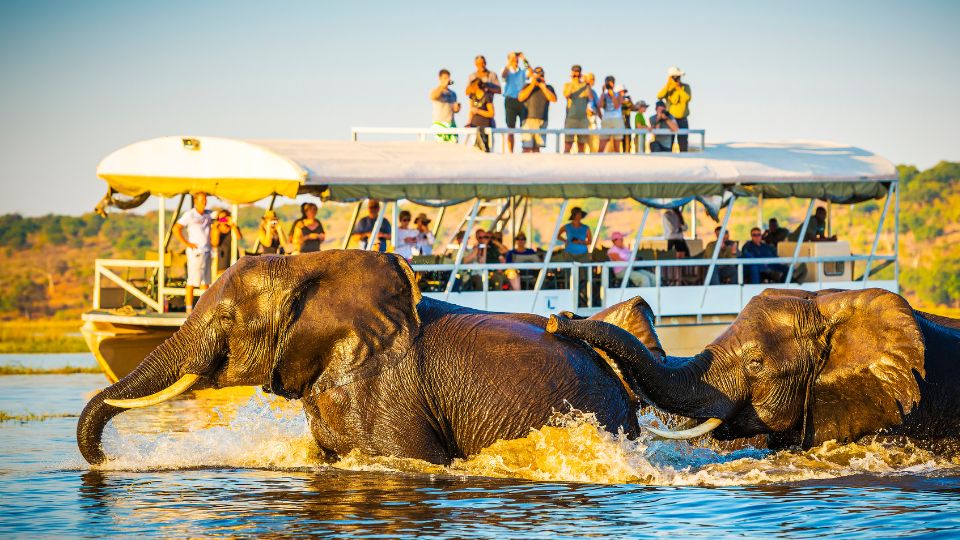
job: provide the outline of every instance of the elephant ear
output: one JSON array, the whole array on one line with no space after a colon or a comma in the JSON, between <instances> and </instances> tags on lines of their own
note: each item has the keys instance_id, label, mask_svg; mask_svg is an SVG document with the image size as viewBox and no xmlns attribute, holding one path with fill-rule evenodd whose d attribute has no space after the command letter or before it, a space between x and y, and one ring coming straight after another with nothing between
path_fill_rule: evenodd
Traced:
<instances>
[{"instance_id":1,"label":"elephant ear","mask_svg":"<svg viewBox=\"0 0 960 540\"><path fill-rule=\"evenodd\" d=\"M619 327L627 331L639 339L658 359L662 359L666 356L659 339L654 328L654 314L652 309L642 297L638 296L632 299L614 305L593 315L589 319L602 321Z\"/></svg>"},{"instance_id":2,"label":"elephant ear","mask_svg":"<svg viewBox=\"0 0 960 540\"><path fill-rule=\"evenodd\" d=\"M860 291L822 292L812 299L825 322L826 351L819 373L812 382L808 403L808 416L805 422L804 447L815 446L832 439L849 442L888 427L899 425L920 399L919 384L913 372L924 378L924 342L912 308L902 297L881 289L869 289Z\"/></svg>"},{"instance_id":3,"label":"elephant ear","mask_svg":"<svg viewBox=\"0 0 960 540\"><path fill-rule=\"evenodd\" d=\"M403 258L395 255L363 251L341 251L322 252L332 259L309 269L299 278L300 284L290 303L290 320L286 325L286 334L271 373L269 391L295 399L301 397L309 387L321 391L373 377L396 365L409 353L420 330L421 323L417 308L422 297L413 271Z\"/></svg>"}]
</instances>

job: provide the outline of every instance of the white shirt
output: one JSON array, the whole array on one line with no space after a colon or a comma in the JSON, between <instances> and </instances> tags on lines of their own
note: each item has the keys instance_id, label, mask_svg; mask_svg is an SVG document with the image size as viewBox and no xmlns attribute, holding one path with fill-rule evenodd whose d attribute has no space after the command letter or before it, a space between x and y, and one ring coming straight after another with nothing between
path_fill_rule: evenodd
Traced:
<instances>
[{"instance_id":1,"label":"white shirt","mask_svg":"<svg viewBox=\"0 0 960 540\"><path fill-rule=\"evenodd\" d=\"M182 225L184 230L183 234L187 241L197 246L196 251L205 253L211 251L210 231L212 222L212 216L210 211L206 210L201 214L194 208L184 213L176 223Z\"/></svg>"},{"instance_id":2,"label":"white shirt","mask_svg":"<svg viewBox=\"0 0 960 540\"><path fill-rule=\"evenodd\" d=\"M424 233L418 233L416 246L419 254L422 255L432 255L432 247L435 241L435 238L432 232L428 231Z\"/></svg>"},{"instance_id":3,"label":"white shirt","mask_svg":"<svg viewBox=\"0 0 960 540\"><path fill-rule=\"evenodd\" d=\"M405 239L411 239L416 240L418 233L417 229L403 228L397 228L396 234L397 236L397 244L394 249L394 253L398 254L409 260L413 255L413 249L417 242L408 243Z\"/></svg>"},{"instance_id":4,"label":"white shirt","mask_svg":"<svg viewBox=\"0 0 960 540\"><path fill-rule=\"evenodd\" d=\"M678 215L674 211L667 209L662 213L662 220L665 238L669 240L674 239L683 239L683 232L687 230L686 225L681 223Z\"/></svg>"}]
</instances>

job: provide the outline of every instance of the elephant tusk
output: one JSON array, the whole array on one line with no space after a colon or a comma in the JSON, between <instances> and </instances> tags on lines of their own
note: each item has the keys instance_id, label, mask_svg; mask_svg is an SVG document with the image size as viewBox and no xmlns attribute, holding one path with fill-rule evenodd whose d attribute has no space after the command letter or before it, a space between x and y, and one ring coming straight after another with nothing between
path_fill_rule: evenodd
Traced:
<instances>
[{"instance_id":1,"label":"elephant tusk","mask_svg":"<svg viewBox=\"0 0 960 540\"><path fill-rule=\"evenodd\" d=\"M645 426L647 430L660 437L670 439L689 439L703 435L708 433L720 426L723 420L715 418L711 418L694 427L684 430L674 431Z\"/></svg>"},{"instance_id":2,"label":"elephant tusk","mask_svg":"<svg viewBox=\"0 0 960 540\"><path fill-rule=\"evenodd\" d=\"M105 399L104 403L115 407L126 408L138 408L152 406L169 400L183 393L193 386L200 376L195 374L186 374L177 381L168 387L158 392L141 398L125 399Z\"/></svg>"}]
</instances>

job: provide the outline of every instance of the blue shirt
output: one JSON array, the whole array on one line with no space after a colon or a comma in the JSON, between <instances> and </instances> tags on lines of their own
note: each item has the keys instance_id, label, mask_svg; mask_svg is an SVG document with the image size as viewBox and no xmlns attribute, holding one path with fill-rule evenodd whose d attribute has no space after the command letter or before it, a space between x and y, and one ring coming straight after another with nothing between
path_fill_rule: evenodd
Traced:
<instances>
[{"instance_id":1,"label":"blue shirt","mask_svg":"<svg viewBox=\"0 0 960 540\"><path fill-rule=\"evenodd\" d=\"M576 244L571 241L576 240L585 241L586 239L589 228L585 224L581 224L578 228L571 223L568 223L563 227L566 234L565 239L565 251L570 254L574 255L587 254L589 245L583 244Z\"/></svg>"},{"instance_id":2,"label":"blue shirt","mask_svg":"<svg viewBox=\"0 0 960 540\"><path fill-rule=\"evenodd\" d=\"M358 221L356 227L355 225L354 233L370 233L373 229L376 218L372 218L369 216L365 216ZM381 223L380 230L381 233L391 233L391 226L388 220L384 218ZM380 239L378 249L381 253L386 251L386 239ZM368 240L369 236L364 236L360 238L365 242Z\"/></svg>"},{"instance_id":3,"label":"blue shirt","mask_svg":"<svg viewBox=\"0 0 960 540\"><path fill-rule=\"evenodd\" d=\"M777 254L776 249L772 245L764 243L757 245L752 242L746 242L741 251L741 258L776 258Z\"/></svg>"},{"instance_id":4,"label":"blue shirt","mask_svg":"<svg viewBox=\"0 0 960 540\"><path fill-rule=\"evenodd\" d=\"M507 68L507 73L505 79L505 84L503 90L503 96L518 99L519 92L527 85L527 78L526 69L518 67L517 71L511 73L510 68Z\"/></svg>"}]
</instances>

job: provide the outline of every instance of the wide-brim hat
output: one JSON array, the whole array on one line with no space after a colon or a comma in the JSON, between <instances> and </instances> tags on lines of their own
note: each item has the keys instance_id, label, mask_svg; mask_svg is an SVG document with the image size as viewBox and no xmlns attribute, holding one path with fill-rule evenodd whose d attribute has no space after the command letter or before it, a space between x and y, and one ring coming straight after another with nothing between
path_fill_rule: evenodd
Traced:
<instances>
[{"instance_id":1,"label":"wide-brim hat","mask_svg":"<svg viewBox=\"0 0 960 540\"><path fill-rule=\"evenodd\" d=\"M571 209L570 216L568 219L572 220L578 212L581 214L581 218L585 217L587 214L586 210L585 212L581 207L573 207L575 208Z\"/></svg>"},{"instance_id":2,"label":"wide-brim hat","mask_svg":"<svg viewBox=\"0 0 960 540\"><path fill-rule=\"evenodd\" d=\"M414 220L414 223L417 224L423 223L425 225L430 223L431 221L427 216L425 213L419 213Z\"/></svg>"},{"instance_id":3,"label":"wide-brim hat","mask_svg":"<svg viewBox=\"0 0 960 540\"><path fill-rule=\"evenodd\" d=\"M679 67L675 66L672 66L668 68L668 76L672 77L677 76L684 76L685 74Z\"/></svg>"}]
</instances>

